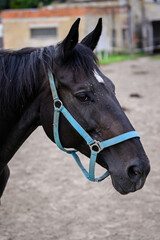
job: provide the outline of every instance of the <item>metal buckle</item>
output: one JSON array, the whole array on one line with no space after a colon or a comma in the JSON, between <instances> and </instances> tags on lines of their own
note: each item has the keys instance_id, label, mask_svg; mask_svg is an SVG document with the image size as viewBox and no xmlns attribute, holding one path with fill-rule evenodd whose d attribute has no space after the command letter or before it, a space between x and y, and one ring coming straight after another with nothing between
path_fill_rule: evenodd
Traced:
<instances>
[{"instance_id":1,"label":"metal buckle","mask_svg":"<svg viewBox=\"0 0 160 240\"><path fill-rule=\"evenodd\" d=\"M90 146L90 150L93 151L97 152L97 153L101 152L102 149L99 143L100 142L96 140L90 145L88 146Z\"/></svg>"},{"instance_id":2,"label":"metal buckle","mask_svg":"<svg viewBox=\"0 0 160 240\"><path fill-rule=\"evenodd\" d=\"M63 106L63 105L62 101L58 99L57 98L54 102L54 104L55 110L60 111L61 111L61 110Z\"/></svg>"}]
</instances>

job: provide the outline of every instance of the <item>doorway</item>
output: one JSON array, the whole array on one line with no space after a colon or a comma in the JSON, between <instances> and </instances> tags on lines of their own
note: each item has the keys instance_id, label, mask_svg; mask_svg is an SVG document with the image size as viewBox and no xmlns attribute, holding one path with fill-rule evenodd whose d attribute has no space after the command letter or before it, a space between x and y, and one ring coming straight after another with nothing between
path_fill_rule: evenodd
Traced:
<instances>
[{"instance_id":1,"label":"doorway","mask_svg":"<svg viewBox=\"0 0 160 240\"><path fill-rule=\"evenodd\" d=\"M156 53L160 53L160 21L154 21L152 22L153 32L153 52Z\"/></svg>"}]
</instances>

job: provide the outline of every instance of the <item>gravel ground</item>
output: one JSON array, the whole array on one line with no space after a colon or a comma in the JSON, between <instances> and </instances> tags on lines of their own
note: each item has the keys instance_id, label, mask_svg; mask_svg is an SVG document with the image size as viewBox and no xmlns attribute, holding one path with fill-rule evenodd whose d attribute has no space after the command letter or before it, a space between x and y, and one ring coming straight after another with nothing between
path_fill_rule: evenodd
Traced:
<instances>
[{"instance_id":1,"label":"gravel ground","mask_svg":"<svg viewBox=\"0 0 160 240\"><path fill-rule=\"evenodd\" d=\"M103 72L115 83L117 91L117 96L122 106L126 109L126 113L134 126L140 135L146 151L150 159L152 169L142 190L136 192L125 196L121 195L115 191L109 178L101 183L91 183L84 178L73 159L69 156L59 151L58 149L45 135L41 127L37 129L22 146L10 163L11 175L8 185L2 200L2 204L0 208L0 240L99 240L105 239L110 240L160 240L160 165L158 161L160 153L160 123L160 109L159 105L160 99L160 61L146 57L136 60L132 60L105 66L102 67ZM87 162L83 156L83 160Z\"/></svg>"}]
</instances>

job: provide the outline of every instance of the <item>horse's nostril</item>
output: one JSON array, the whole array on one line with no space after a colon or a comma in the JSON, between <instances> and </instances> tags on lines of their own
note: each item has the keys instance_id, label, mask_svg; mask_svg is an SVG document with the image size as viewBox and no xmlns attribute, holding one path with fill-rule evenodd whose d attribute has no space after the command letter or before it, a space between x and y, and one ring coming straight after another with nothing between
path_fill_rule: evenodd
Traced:
<instances>
[{"instance_id":1,"label":"horse's nostril","mask_svg":"<svg viewBox=\"0 0 160 240\"><path fill-rule=\"evenodd\" d=\"M130 166L127 171L128 175L130 179L130 180L134 182L139 180L142 174L142 172L140 168L138 166L134 165L132 166Z\"/></svg>"}]
</instances>

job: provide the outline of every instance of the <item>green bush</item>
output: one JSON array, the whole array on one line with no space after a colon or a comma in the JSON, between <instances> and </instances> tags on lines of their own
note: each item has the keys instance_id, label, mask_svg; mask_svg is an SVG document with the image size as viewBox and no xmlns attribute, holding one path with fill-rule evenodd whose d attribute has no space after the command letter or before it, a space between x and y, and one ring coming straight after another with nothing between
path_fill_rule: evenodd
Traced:
<instances>
[{"instance_id":1,"label":"green bush","mask_svg":"<svg viewBox=\"0 0 160 240\"><path fill-rule=\"evenodd\" d=\"M36 7L41 6L49 4L53 1L51 0L10 0L10 5L9 3L10 8L14 9L29 8L38 8Z\"/></svg>"},{"instance_id":2,"label":"green bush","mask_svg":"<svg viewBox=\"0 0 160 240\"><path fill-rule=\"evenodd\" d=\"M2 0L4 1L1 0L0 3L0 10L4 9L8 9L9 8L9 4L10 0Z\"/></svg>"}]
</instances>

